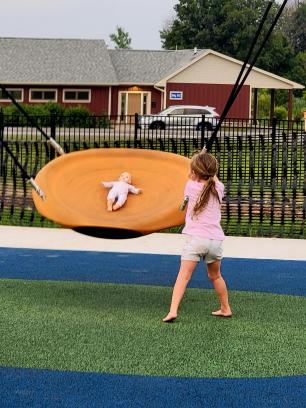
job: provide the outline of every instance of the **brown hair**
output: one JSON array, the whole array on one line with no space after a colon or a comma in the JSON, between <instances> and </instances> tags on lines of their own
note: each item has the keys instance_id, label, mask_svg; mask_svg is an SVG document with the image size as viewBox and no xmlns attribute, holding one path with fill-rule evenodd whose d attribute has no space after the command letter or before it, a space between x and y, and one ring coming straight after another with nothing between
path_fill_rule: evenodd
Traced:
<instances>
[{"instance_id":1,"label":"brown hair","mask_svg":"<svg viewBox=\"0 0 306 408\"><path fill-rule=\"evenodd\" d=\"M199 180L206 180L207 182L200 193L195 205L193 209L193 215L196 215L203 210L206 206L209 200L211 195L217 199L220 204L220 199L215 187L215 181L213 177L218 174L218 163L216 158L205 150L200 151L202 152L196 154L192 157L191 164L191 170Z\"/></svg>"}]
</instances>

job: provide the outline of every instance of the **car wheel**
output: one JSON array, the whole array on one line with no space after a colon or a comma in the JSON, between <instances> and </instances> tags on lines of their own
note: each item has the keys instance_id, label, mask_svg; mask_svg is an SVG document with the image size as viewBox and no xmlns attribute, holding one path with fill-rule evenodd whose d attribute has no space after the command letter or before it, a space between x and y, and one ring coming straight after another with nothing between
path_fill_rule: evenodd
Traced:
<instances>
[{"instance_id":1,"label":"car wheel","mask_svg":"<svg viewBox=\"0 0 306 408\"><path fill-rule=\"evenodd\" d=\"M149 129L162 130L166 129L165 128L165 123L160 121L156 121L158 122L152 122L149 127Z\"/></svg>"},{"instance_id":2,"label":"car wheel","mask_svg":"<svg viewBox=\"0 0 306 408\"><path fill-rule=\"evenodd\" d=\"M204 125L204 130L213 131L213 127L211 123L209 122L205 122ZM203 124L202 122L201 122L197 124L196 130L198 131L202 130Z\"/></svg>"}]
</instances>

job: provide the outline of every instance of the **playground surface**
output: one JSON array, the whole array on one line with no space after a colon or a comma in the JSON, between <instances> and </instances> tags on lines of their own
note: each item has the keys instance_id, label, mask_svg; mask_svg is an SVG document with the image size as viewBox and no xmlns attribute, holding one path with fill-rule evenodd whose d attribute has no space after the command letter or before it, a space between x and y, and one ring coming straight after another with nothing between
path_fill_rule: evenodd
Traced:
<instances>
[{"instance_id":1,"label":"playground surface","mask_svg":"<svg viewBox=\"0 0 306 408\"><path fill-rule=\"evenodd\" d=\"M184 237L179 234L158 233L127 240L111 240L89 237L67 229L48 229L2 226L0 230L0 318L1 322L0 387L1 408L46 407L67 407L71 408L98 407L183 407L306 407L306 354L305 350L306 288L306 241L290 239L226 237L222 270L229 287L234 316L226 321L210 316L211 309L216 306L215 296L201 264L196 270L186 294L178 321L170 325L163 324L160 319L167 311L179 263L179 256Z\"/></svg>"}]
</instances>

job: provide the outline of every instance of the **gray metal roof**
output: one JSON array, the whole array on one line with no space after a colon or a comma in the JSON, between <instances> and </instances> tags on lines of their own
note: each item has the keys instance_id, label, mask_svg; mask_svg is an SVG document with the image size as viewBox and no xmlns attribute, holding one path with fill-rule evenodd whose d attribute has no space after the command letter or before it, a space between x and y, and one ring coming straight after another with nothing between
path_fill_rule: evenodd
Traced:
<instances>
[{"instance_id":1,"label":"gray metal roof","mask_svg":"<svg viewBox=\"0 0 306 408\"><path fill-rule=\"evenodd\" d=\"M0 82L5 83L22 84L26 83L39 84L112 84L118 82L113 68L107 48L103 40L63 39L44 39L22 38L0 38Z\"/></svg>"},{"instance_id":2,"label":"gray metal roof","mask_svg":"<svg viewBox=\"0 0 306 408\"><path fill-rule=\"evenodd\" d=\"M117 50L109 50L109 52L117 77L119 83L129 83L150 84L154 84L173 72L187 64L194 58L199 56L202 51L198 51L194 56L194 50L135 50L119 49Z\"/></svg>"},{"instance_id":3,"label":"gray metal roof","mask_svg":"<svg viewBox=\"0 0 306 408\"><path fill-rule=\"evenodd\" d=\"M89 84L93 85L140 84L153 84L190 62L194 57L198 57L202 51L199 51L195 56L193 50L127 50L123 49L113 50L107 48L103 40L74 39L45 39L23 38L0 38L0 83L13 84L42 84L84 85Z\"/></svg>"}]
</instances>

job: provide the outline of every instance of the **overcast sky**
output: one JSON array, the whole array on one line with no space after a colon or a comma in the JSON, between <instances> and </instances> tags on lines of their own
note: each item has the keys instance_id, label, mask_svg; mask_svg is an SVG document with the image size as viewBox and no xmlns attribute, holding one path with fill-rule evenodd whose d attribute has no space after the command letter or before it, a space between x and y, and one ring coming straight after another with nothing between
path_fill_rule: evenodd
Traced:
<instances>
[{"instance_id":1,"label":"overcast sky","mask_svg":"<svg viewBox=\"0 0 306 408\"><path fill-rule=\"evenodd\" d=\"M114 44L109 40L109 34L116 32L116 26L122 26L129 34L132 41L131 45L133 49L161 49L161 44L159 32L174 15L173 7L179 0L1 0L0 14L1 18L0 25L0 37L61 38L71 38L104 39L110 48L114 48Z\"/></svg>"}]
</instances>

